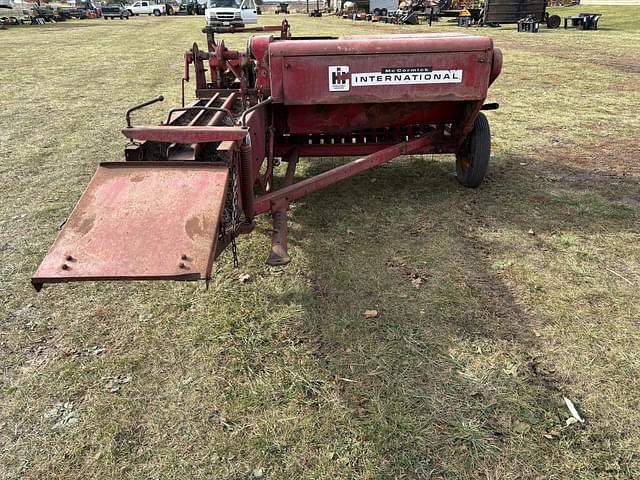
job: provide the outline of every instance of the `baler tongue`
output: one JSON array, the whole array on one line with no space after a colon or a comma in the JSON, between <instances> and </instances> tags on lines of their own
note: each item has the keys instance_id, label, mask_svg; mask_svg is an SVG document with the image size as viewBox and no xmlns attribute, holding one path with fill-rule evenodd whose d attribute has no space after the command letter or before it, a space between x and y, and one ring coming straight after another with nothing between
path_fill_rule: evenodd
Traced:
<instances>
[{"instance_id":1,"label":"baler tongue","mask_svg":"<svg viewBox=\"0 0 640 480\"><path fill-rule=\"evenodd\" d=\"M101 164L59 235L32 279L32 283L38 291L44 283L96 280L150 280L154 279L195 280L210 278L216 250L220 220L224 206L229 172L227 167L221 164L156 162L119 162Z\"/></svg>"}]
</instances>

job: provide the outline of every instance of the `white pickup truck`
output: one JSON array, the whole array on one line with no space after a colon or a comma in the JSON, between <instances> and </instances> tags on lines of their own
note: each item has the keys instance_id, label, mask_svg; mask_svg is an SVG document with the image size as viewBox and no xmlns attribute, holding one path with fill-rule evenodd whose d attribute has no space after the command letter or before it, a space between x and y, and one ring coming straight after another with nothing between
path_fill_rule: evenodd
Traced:
<instances>
[{"instance_id":1,"label":"white pickup truck","mask_svg":"<svg viewBox=\"0 0 640 480\"><path fill-rule=\"evenodd\" d=\"M166 8L165 4L158 4L148 1L135 1L134 3L126 6L130 16L145 14L150 15L160 16L166 14Z\"/></svg>"},{"instance_id":2,"label":"white pickup truck","mask_svg":"<svg viewBox=\"0 0 640 480\"><path fill-rule=\"evenodd\" d=\"M224 26L241 27L248 24L257 24L257 10L255 0L208 0L207 4L207 8L205 12L207 26Z\"/></svg>"}]
</instances>

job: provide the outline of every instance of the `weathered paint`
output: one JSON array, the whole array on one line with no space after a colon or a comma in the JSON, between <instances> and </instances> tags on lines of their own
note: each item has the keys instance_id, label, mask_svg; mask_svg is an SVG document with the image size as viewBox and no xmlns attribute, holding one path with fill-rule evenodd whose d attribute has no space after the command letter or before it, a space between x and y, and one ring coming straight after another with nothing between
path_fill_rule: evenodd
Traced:
<instances>
[{"instance_id":1,"label":"weathered paint","mask_svg":"<svg viewBox=\"0 0 640 480\"><path fill-rule=\"evenodd\" d=\"M219 223L227 184L228 170L225 166L198 163L156 162L116 162L101 164L62 230L32 279L32 283L38 288L44 283L80 280L155 279L195 280L210 279Z\"/></svg>"}]
</instances>

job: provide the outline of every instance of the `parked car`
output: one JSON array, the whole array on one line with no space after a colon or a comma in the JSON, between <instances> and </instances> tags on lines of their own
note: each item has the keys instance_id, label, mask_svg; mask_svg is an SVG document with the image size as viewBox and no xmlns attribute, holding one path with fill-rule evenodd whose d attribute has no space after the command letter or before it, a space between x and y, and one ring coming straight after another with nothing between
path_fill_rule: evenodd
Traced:
<instances>
[{"instance_id":1,"label":"parked car","mask_svg":"<svg viewBox=\"0 0 640 480\"><path fill-rule=\"evenodd\" d=\"M137 1L132 4L126 7L128 10L130 15L136 15L145 14L159 16L166 14L166 8L164 4L156 4L149 1Z\"/></svg>"},{"instance_id":2,"label":"parked car","mask_svg":"<svg viewBox=\"0 0 640 480\"><path fill-rule=\"evenodd\" d=\"M113 19L114 18L127 19L128 21L130 15L128 10L123 3L114 2L112 3L108 3L102 7L102 15L105 20L109 18Z\"/></svg>"}]
</instances>

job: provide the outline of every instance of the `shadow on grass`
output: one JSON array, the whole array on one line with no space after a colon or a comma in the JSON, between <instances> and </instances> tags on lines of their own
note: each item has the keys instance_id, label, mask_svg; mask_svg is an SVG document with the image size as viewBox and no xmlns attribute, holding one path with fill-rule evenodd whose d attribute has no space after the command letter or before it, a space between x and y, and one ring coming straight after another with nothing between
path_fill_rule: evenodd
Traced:
<instances>
[{"instance_id":1,"label":"shadow on grass","mask_svg":"<svg viewBox=\"0 0 640 480\"><path fill-rule=\"evenodd\" d=\"M504 273L515 263L526 264L527 251L554 251L554 234L626 232L638 216L631 207L604 198L612 179L592 177L589 190L576 190L541 178L520 166L531 159L499 157L484 185L479 190L465 190L456 183L450 163L415 157L383 166L300 202L290 216L292 257L303 250L312 271L305 273L309 291L272 297L273 305L306 305L305 322L294 336L317 339L316 362L333 381L332 394L337 392L348 409L343 424L336 427L345 442L357 442L348 461L355 474L371 457L386 468L382 475L416 478L465 477L474 472L499 471L501 462L524 464L519 474L535 476L550 472L545 460L556 448L542 436L563 424L565 413L559 401L565 385L542 358L538 331L547 321L521 299L526 294L529 304L545 297L545 287L528 278L520 281ZM307 166L307 175L315 174L338 162L321 160ZM378 309L379 318L364 318L365 309ZM532 449L513 449L524 440L536 446ZM312 395L320 410L324 400L317 392ZM583 172L563 170L565 175L580 176Z\"/></svg>"}]
</instances>

